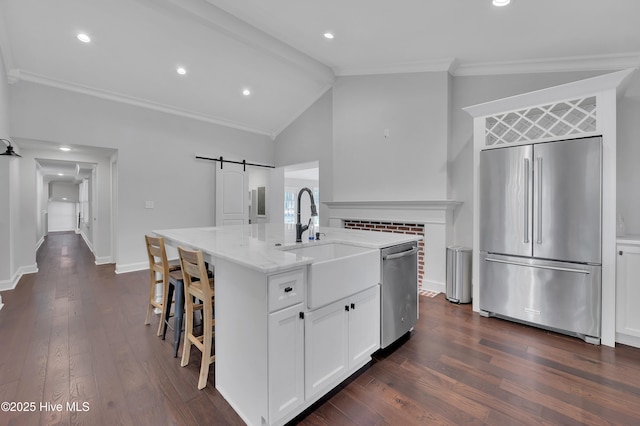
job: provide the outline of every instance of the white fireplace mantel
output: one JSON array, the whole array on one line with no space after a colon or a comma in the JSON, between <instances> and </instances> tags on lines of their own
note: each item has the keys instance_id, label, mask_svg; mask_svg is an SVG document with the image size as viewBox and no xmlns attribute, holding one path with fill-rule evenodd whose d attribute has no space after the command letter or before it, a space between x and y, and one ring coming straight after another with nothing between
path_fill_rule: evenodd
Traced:
<instances>
[{"instance_id":1,"label":"white fireplace mantel","mask_svg":"<svg viewBox=\"0 0 640 426\"><path fill-rule=\"evenodd\" d=\"M426 290L445 292L446 275L446 247L453 242L453 211L463 203L451 200L416 200L414 201L340 201L322 202L330 208L329 225L335 227L343 227L345 220L354 220L411 223L424 225L424 258L425 264L422 288Z\"/></svg>"},{"instance_id":2,"label":"white fireplace mantel","mask_svg":"<svg viewBox=\"0 0 640 426\"><path fill-rule=\"evenodd\" d=\"M451 200L416 200L414 201L339 201L323 202L330 208L330 219L338 220L347 219L393 221L413 222L422 224L433 223L447 223L447 216L452 214L456 207L463 203Z\"/></svg>"}]
</instances>

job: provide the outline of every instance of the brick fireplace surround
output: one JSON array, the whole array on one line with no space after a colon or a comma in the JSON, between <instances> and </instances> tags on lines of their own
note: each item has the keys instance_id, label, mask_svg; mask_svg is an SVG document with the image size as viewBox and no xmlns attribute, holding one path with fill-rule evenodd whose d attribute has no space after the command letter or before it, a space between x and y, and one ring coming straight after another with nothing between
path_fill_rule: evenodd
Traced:
<instances>
[{"instance_id":1,"label":"brick fireplace surround","mask_svg":"<svg viewBox=\"0 0 640 426\"><path fill-rule=\"evenodd\" d=\"M323 202L329 209L329 226L372 231L401 233L424 236L420 243L419 264L419 285L423 291L444 292L446 277L446 247L453 242L453 212L460 202L448 200L431 200L427 201L345 201Z\"/></svg>"},{"instance_id":2,"label":"brick fireplace surround","mask_svg":"<svg viewBox=\"0 0 640 426\"><path fill-rule=\"evenodd\" d=\"M392 222L386 222L362 220L344 220L344 228L350 229L385 232L397 233L402 234L419 235L423 237L423 240L419 242L418 263L418 284L422 289L422 285L424 273L424 225L416 223Z\"/></svg>"}]
</instances>

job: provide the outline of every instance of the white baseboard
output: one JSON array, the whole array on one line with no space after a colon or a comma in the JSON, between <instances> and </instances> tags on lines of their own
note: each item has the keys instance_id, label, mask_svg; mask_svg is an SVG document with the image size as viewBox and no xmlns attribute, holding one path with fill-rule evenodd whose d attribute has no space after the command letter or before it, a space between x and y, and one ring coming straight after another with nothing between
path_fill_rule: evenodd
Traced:
<instances>
[{"instance_id":1,"label":"white baseboard","mask_svg":"<svg viewBox=\"0 0 640 426\"><path fill-rule=\"evenodd\" d=\"M63 232L72 232L76 230L73 228L68 228L52 229L50 228L46 230L48 233Z\"/></svg>"},{"instance_id":2,"label":"white baseboard","mask_svg":"<svg viewBox=\"0 0 640 426\"><path fill-rule=\"evenodd\" d=\"M86 236L84 232L81 231L80 234L88 247L93 254L94 252L93 247L91 243Z\"/></svg>"},{"instance_id":3,"label":"white baseboard","mask_svg":"<svg viewBox=\"0 0 640 426\"><path fill-rule=\"evenodd\" d=\"M140 262L136 263L133 263L124 265L116 263L115 273L118 274L132 272L149 269L149 263L147 262Z\"/></svg>"},{"instance_id":4,"label":"white baseboard","mask_svg":"<svg viewBox=\"0 0 640 426\"><path fill-rule=\"evenodd\" d=\"M616 342L638 348L640 348L640 337L632 336L627 334L616 332Z\"/></svg>"},{"instance_id":5,"label":"white baseboard","mask_svg":"<svg viewBox=\"0 0 640 426\"><path fill-rule=\"evenodd\" d=\"M0 294L0 311L4 305L2 302L2 297Z\"/></svg>"},{"instance_id":6,"label":"white baseboard","mask_svg":"<svg viewBox=\"0 0 640 426\"><path fill-rule=\"evenodd\" d=\"M37 251L44 242L44 237L45 236L41 237L39 241L37 242L36 249L36 253Z\"/></svg>"},{"instance_id":7,"label":"white baseboard","mask_svg":"<svg viewBox=\"0 0 640 426\"><path fill-rule=\"evenodd\" d=\"M423 281L421 287L422 290L433 291L433 292L444 293L446 292L446 284L444 283L436 282L423 279Z\"/></svg>"},{"instance_id":8,"label":"white baseboard","mask_svg":"<svg viewBox=\"0 0 640 426\"><path fill-rule=\"evenodd\" d=\"M95 257L95 264L98 265L110 264L114 263L113 258L110 256L107 256L103 257Z\"/></svg>"},{"instance_id":9,"label":"white baseboard","mask_svg":"<svg viewBox=\"0 0 640 426\"><path fill-rule=\"evenodd\" d=\"M11 290L15 289L20 279L24 274L37 273L38 271L37 262L36 264L25 266L20 267L9 280L0 281L0 291L4 291Z\"/></svg>"}]
</instances>

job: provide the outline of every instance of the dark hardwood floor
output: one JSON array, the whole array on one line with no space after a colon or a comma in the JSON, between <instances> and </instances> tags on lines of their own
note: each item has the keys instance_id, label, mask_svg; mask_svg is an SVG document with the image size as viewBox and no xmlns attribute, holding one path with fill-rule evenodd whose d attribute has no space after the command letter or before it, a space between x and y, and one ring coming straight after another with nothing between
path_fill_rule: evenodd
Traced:
<instances>
[{"instance_id":1,"label":"dark hardwood floor","mask_svg":"<svg viewBox=\"0 0 640 426\"><path fill-rule=\"evenodd\" d=\"M78 424L95 425L185 425L242 424L241 420L214 388L215 379L211 371L207 388L196 390L200 356L195 349L189 366L182 368L172 354L172 334L164 341L155 336L157 321L145 327L147 271L116 275L112 265L97 266L81 238L73 233L51 234L37 253L39 273L23 276L16 290L1 293L5 306L0 312L0 402L35 403L35 412L0 412L0 425ZM307 425L430 425L603 424L640 425L640 349L623 346L612 348L589 345L577 339L496 319L482 318L467 305L449 304L442 295L435 298L421 297L420 320L410 338L391 351L376 354L375 361L295 421ZM78 411L67 411L67 403L77 403ZM53 410L54 404L62 404L62 411Z\"/></svg>"}]
</instances>

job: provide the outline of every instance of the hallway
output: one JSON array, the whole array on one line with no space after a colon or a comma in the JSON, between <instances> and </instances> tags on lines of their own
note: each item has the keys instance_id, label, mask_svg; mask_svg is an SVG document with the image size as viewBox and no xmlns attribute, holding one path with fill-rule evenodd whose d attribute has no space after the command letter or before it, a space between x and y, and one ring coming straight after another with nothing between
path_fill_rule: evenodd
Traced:
<instances>
[{"instance_id":1,"label":"hallway","mask_svg":"<svg viewBox=\"0 0 640 426\"><path fill-rule=\"evenodd\" d=\"M79 424L95 425L136 424L162 425L169 424L197 424L193 417L207 414L210 425L212 417L225 424L243 424L236 414L214 389L212 372L206 390L198 391L196 386L199 369L199 355L194 351L190 365L182 369L172 354L172 336L169 329L165 342L155 335L157 315L150 326L143 325L146 311L145 300L148 290L148 271L116 275L113 265L95 266L92 254L80 236L72 233L50 233L37 254L39 273L22 276L16 290L3 292L4 307L0 312L0 401L36 402L35 412L0 412L0 425ZM40 403L62 404L62 411L41 409ZM77 402L78 412L67 410L67 403ZM145 250L142 241L139 250Z\"/></svg>"}]
</instances>

